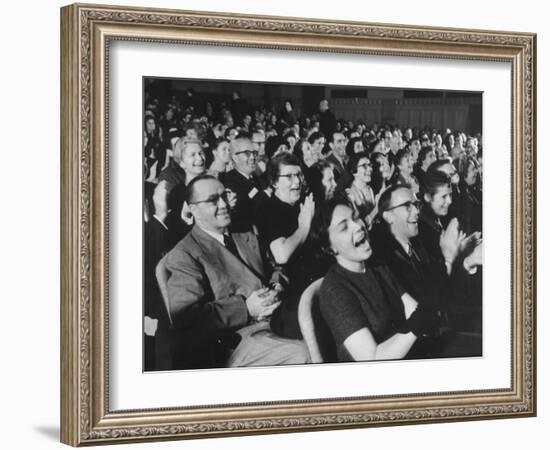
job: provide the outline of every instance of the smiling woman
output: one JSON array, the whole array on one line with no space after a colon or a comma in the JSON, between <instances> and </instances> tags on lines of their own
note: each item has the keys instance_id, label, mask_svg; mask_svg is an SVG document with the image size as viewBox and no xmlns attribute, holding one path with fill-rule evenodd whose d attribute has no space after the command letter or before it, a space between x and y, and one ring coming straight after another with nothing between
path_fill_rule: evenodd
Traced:
<instances>
[{"instance_id":1,"label":"smiling woman","mask_svg":"<svg viewBox=\"0 0 550 450\"><path fill-rule=\"evenodd\" d=\"M334 255L336 262L329 270L322 284L319 299L322 317L328 326L336 345L338 361L357 361L387 359L401 359L410 353L418 337L428 335L438 317L431 310L420 305L407 293L399 285L386 266L369 262L372 252L364 223L358 218L349 204L336 201L328 204L321 215L319 235L322 236L324 248Z\"/></svg>"}]
</instances>

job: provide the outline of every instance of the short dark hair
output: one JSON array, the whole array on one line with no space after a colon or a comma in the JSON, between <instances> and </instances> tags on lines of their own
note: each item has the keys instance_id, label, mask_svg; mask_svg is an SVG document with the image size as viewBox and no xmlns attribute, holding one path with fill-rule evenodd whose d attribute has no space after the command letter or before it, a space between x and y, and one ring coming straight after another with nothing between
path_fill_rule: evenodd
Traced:
<instances>
[{"instance_id":1,"label":"short dark hair","mask_svg":"<svg viewBox=\"0 0 550 450\"><path fill-rule=\"evenodd\" d=\"M437 192L440 187L444 187L446 186L451 187L451 177L441 171L428 171L424 177L424 182L422 188L422 194L427 194L431 196Z\"/></svg>"},{"instance_id":2,"label":"short dark hair","mask_svg":"<svg viewBox=\"0 0 550 450\"><path fill-rule=\"evenodd\" d=\"M266 140L265 147L265 152L268 158L272 158L275 153L280 146L285 145L288 149L289 145L288 142L282 137L278 135L273 136L269 136Z\"/></svg>"},{"instance_id":3,"label":"short dark hair","mask_svg":"<svg viewBox=\"0 0 550 450\"><path fill-rule=\"evenodd\" d=\"M479 167L479 163L474 157L468 156L469 157L464 157L459 159L458 162L458 172L462 180L466 178L470 165L476 168Z\"/></svg>"},{"instance_id":4,"label":"short dark hair","mask_svg":"<svg viewBox=\"0 0 550 450\"><path fill-rule=\"evenodd\" d=\"M335 130L330 134L329 141L329 143L334 143L335 141L335 134L340 134L344 135L345 134L341 131Z\"/></svg>"},{"instance_id":5,"label":"short dark hair","mask_svg":"<svg viewBox=\"0 0 550 450\"><path fill-rule=\"evenodd\" d=\"M426 157L430 152L434 151L434 147L432 145L428 145L428 146L421 147L421 149L419 151L417 162L420 166L423 163Z\"/></svg>"},{"instance_id":6,"label":"short dark hair","mask_svg":"<svg viewBox=\"0 0 550 450\"><path fill-rule=\"evenodd\" d=\"M395 160L395 165L397 166L401 163L402 159L403 159L411 154L410 150L408 148L405 148L398 150L395 156L394 162Z\"/></svg>"},{"instance_id":7,"label":"short dark hair","mask_svg":"<svg viewBox=\"0 0 550 450\"><path fill-rule=\"evenodd\" d=\"M325 188L322 181L323 180L324 172L326 169L334 170L334 165L330 162L325 160L321 160L313 164L309 169L308 186L311 192L316 203L325 200Z\"/></svg>"},{"instance_id":8,"label":"short dark hair","mask_svg":"<svg viewBox=\"0 0 550 450\"><path fill-rule=\"evenodd\" d=\"M266 171L267 172L268 184L273 187L277 181L279 177L280 171L280 166L297 166L301 167L300 160L294 155L290 153L283 152L269 160Z\"/></svg>"},{"instance_id":9,"label":"short dark hair","mask_svg":"<svg viewBox=\"0 0 550 450\"><path fill-rule=\"evenodd\" d=\"M352 157L355 153L354 147L357 142L363 142L361 137L354 137L349 140L346 146L346 154L350 157Z\"/></svg>"},{"instance_id":10,"label":"short dark hair","mask_svg":"<svg viewBox=\"0 0 550 450\"><path fill-rule=\"evenodd\" d=\"M318 204L316 203L315 211L310 234L311 242L313 243L325 253L329 255L333 255L330 244L329 233L329 229L333 214L337 206L341 205L354 209L350 201L344 196L337 196L329 201Z\"/></svg>"},{"instance_id":11,"label":"short dark hair","mask_svg":"<svg viewBox=\"0 0 550 450\"><path fill-rule=\"evenodd\" d=\"M215 176L208 174L201 174L191 180L185 187L183 195L184 201L189 204L193 203L195 201L195 197L197 189L195 188L196 183L205 180L213 180L217 181L221 183Z\"/></svg>"},{"instance_id":12,"label":"short dark hair","mask_svg":"<svg viewBox=\"0 0 550 450\"><path fill-rule=\"evenodd\" d=\"M351 155L351 156L347 165L346 168L349 173L349 174L353 175L357 172L357 168L361 159L367 159L370 164L370 159L368 153L366 152L361 152Z\"/></svg>"},{"instance_id":13,"label":"short dark hair","mask_svg":"<svg viewBox=\"0 0 550 450\"><path fill-rule=\"evenodd\" d=\"M319 131L315 132L314 132L309 136L308 141L311 145L312 144L317 140L325 137L325 135L321 132L317 132Z\"/></svg>"},{"instance_id":14,"label":"short dark hair","mask_svg":"<svg viewBox=\"0 0 550 450\"><path fill-rule=\"evenodd\" d=\"M396 184L392 185L382 192L378 201L378 213L380 218L384 212L391 208L391 200L394 192L400 189L407 189L412 190L411 184Z\"/></svg>"},{"instance_id":15,"label":"short dark hair","mask_svg":"<svg viewBox=\"0 0 550 450\"><path fill-rule=\"evenodd\" d=\"M440 171L441 168L447 164L451 164L452 165L451 161L447 158L443 158L435 161L429 166L428 171L431 172L436 171Z\"/></svg>"}]
</instances>

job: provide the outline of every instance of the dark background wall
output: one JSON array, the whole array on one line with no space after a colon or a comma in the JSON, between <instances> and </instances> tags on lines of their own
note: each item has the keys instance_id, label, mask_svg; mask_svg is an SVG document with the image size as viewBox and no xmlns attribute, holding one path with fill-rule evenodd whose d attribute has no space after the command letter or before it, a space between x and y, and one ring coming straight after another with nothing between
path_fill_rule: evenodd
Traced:
<instances>
[{"instance_id":1,"label":"dark background wall","mask_svg":"<svg viewBox=\"0 0 550 450\"><path fill-rule=\"evenodd\" d=\"M300 114L312 115L318 111L319 101L324 98L329 100L330 107L338 119L364 121L367 125L387 123L402 127L422 127L427 126L439 129L447 128L463 130L471 134L482 132L482 93L474 92L363 87L285 84L269 84L252 82L179 80L163 79L145 79L145 85L151 96L166 101L172 94L183 96L187 88L193 88L197 97L214 103L229 102L233 91L237 91L252 107L265 107L279 111L288 97L293 100L294 108Z\"/></svg>"}]
</instances>

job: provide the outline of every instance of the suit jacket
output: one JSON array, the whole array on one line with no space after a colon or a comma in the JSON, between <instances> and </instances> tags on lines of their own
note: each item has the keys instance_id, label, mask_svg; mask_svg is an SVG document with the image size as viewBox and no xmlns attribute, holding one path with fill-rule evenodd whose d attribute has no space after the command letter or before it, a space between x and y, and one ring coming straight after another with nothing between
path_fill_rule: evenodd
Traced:
<instances>
[{"instance_id":1,"label":"suit jacket","mask_svg":"<svg viewBox=\"0 0 550 450\"><path fill-rule=\"evenodd\" d=\"M335 179L339 179L345 172L345 164L347 164L347 156L344 160L344 164L341 163L332 152L326 159L326 160L334 165L334 173Z\"/></svg>"},{"instance_id":2,"label":"suit jacket","mask_svg":"<svg viewBox=\"0 0 550 450\"><path fill-rule=\"evenodd\" d=\"M264 274L257 239L253 233L231 234L242 259L239 259L214 238L195 225L189 234L177 244L175 248L167 254L166 267L171 273L168 283L168 293L169 305L175 328L186 331L205 336L224 330L236 330L246 325L248 321L248 311L244 300L254 291L260 289L263 285Z\"/></svg>"},{"instance_id":3,"label":"suit jacket","mask_svg":"<svg viewBox=\"0 0 550 450\"><path fill-rule=\"evenodd\" d=\"M445 262L444 261L439 243L441 234L443 230L443 223L439 224L438 219L428 206L424 205L421 209L418 223L419 231L419 235L418 237L429 254L431 258Z\"/></svg>"},{"instance_id":4,"label":"suit jacket","mask_svg":"<svg viewBox=\"0 0 550 450\"><path fill-rule=\"evenodd\" d=\"M232 221L231 230L240 233L252 230L258 195L262 190L262 184L256 175L248 179L237 170L235 169L220 175L220 179L226 188L231 189L237 196L237 205L232 209L231 214Z\"/></svg>"},{"instance_id":5,"label":"suit jacket","mask_svg":"<svg viewBox=\"0 0 550 450\"><path fill-rule=\"evenodd\" d=\"M408 293L420 303L440 311L445 310L449 294L449 284L450 278L447 273L445 264L440 260L431 257L418 237L410 240L412 255L408 254L402 246L393 236L385 224L378 224L373 234L373 245L376 257L389 267L398 281L404 289Z\"/></svg>"}]
</instances>

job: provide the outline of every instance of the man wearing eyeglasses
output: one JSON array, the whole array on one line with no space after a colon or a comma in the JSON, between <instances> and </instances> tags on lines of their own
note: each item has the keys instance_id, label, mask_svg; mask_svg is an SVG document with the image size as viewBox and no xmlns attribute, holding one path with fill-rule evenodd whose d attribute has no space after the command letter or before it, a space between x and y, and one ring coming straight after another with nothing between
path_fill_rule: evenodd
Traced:
<instances>
[{"instance_id":1,"label":"man wearing eyeglasses","mask_svg":"<svg viewBox=\"0 0 550 450\"><path fill-rule=\"evenodd\" d=\"M436 312L440 320L431 337L420 342L414 353L419 357L456 356L467 356L464 352L478 355L480 350L477 346L457 344L457 340L452 335L448 315L448 304L453 290L463 273L453 274L450 269L459 255L462 238L456 219L443 231L440 241L441 252L450 265L444 264L442 260L432 258L417 237L419 232L418 224L421 204L416 198L409 185L394 185L383 192L379 200L379 212L381 220L375 228L373 242L375 256L390 268L402 288L411 294L415 300ZM468 264L473 263L473 258Z\"/></svg>"},{"instance_id":2,"label":"man wearing eyeglasses","mask_svg":"<svg viewBox=\"0 0 550 450\"><path fill-rule=\"evenodd\" d=\"M252 232L233 233L228 230L231 223L228 193L221 182L209 175L202 175L193 180L187 187L186 198L195 222L193 229L166 257L164 264L170 275L167 285L167 292L170 314L173 325L180 335L180 354L176 365L183 368L292 364L301 364L307 362L309 357L303 342L274 336L267 320L280 303L276 291L265 287L265 275L257 239Z\"/></svg>"},{"instance_id":3,"label":"man wearing eyeglasses","mask_svg":"<svg viewBox=\"0 0 550 450\"><path fill-rule=\"evenodd\" d=\"M234 163L234 169L224 174L220 178L226 188L232 190L236 195L236 203L231 212L232 230L236 232L244 232L252 230L256 205L259 199L258 195L262 190L261 184L259 178L255 174L257 167L258 151L254 146L251 140L245 137L238 137L230 143L231 156Z\"/></svg>"}]
</instances>

